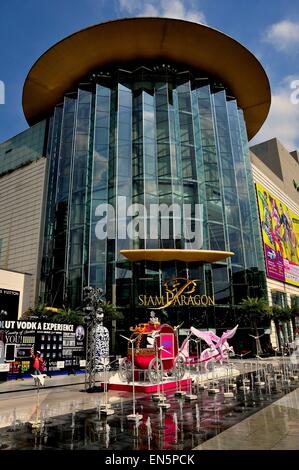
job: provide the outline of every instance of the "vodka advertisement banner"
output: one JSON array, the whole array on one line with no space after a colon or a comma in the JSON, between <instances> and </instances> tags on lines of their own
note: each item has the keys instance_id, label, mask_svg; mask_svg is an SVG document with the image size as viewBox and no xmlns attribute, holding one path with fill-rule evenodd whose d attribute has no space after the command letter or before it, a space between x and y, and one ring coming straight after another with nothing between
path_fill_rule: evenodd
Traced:
<instances>
[{"instance_id":1,"label":"vodka advertisement banner","mask_svg":"<svg viewBox=\"0 0 299 470\"><path fill-rule=\"evenodd\" d=\"M21 364L23 372L29 371L31 357L34 352L40 351L45 364L49 366L49 370L56 370L73 365L79 365L80 360L85 359L85 330L82 325L64 324L41 321L5 320L0 320L0 363L8 362L12 362L17 365Z\"/></svg>"},{"instance_id":2,"label":"vodka advertisement banner","mask_svg":"<svg viewBox=\"0 0 299 470\"><path fill-rule=\"evenodd\" d=\"M257 182L256 187L260 220L265 256L267 273L268 277L294 285L299 287L299 215L294 213L284 204L261 185Z\"/></svg>"}]
</instances>

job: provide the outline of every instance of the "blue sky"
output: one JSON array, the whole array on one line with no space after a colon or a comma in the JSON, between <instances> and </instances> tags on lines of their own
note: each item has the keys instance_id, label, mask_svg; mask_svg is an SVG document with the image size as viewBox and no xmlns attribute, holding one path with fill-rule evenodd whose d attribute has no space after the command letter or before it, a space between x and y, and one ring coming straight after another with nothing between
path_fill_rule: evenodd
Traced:
<instances>
[{"instance_id":1,"label":"blue sky","mask_svg":"<svg viewBox=\"0 0 299 470\"><path fill-rule=\"evenodd\" d=\"M0 104L0 142L26 129L27 125L23 115L21 101L23 83L31 66L41 54L55 43L70 34L89 25L112 19L133 16L164 16L180 18L205 23L230 35L242 43L258 56L269 76L273 95L271 112L267 121L252 143L257 143L272 137L277 136L290 151L299 147L299 104L292 104L290 97L292 91L290 87L293 80L299 79L299 0L144 0L2 0L0 7L0 79L5 85L5 104Z\"/></svg>"}]
</instances>

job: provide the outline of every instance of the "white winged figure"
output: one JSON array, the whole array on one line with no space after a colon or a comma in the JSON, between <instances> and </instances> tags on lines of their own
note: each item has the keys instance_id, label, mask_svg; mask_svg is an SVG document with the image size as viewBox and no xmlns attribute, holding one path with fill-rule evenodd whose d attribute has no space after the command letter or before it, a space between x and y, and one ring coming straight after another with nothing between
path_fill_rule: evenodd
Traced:
<instances>
[{"instance_id":1,"label":"white winged figure","mask_svg":"<svg viewBox=\"0 0 299 470\"><path fill-rule=\"evenodd\" d=\"M36 375L31 374L32 378L33 376L35 386L44 386L45 382L45 378L48 376L46 374L42 374Z\"/></svg>"}]
</instances>

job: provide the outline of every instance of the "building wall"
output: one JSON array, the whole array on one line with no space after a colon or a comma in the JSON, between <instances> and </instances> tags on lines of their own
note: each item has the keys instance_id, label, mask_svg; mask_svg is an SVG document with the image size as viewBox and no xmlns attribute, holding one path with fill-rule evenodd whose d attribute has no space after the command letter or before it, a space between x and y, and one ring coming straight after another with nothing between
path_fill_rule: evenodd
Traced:
<instances>
[{"instance_id":1,"label":"building wall","mask_svg":"<svg viewBox=\"0 0 299 470\"><path fill-rule=\"evenodd\" d=\"M254 166L260 170L270 181L279 190L289 198L291 204L297 205L297 212L299 205L299 193L294 186L293 179L299 183L299 163L296 159L297 152L289 153L287 150L277 139L272 139L268 141L251 147L251 160Z\"/></svg>"},{"instance_id":2,"label":"building wall","mask_svg":"<svg viewBox=\"0 0 299 470\"><path fill-rule=\"evenodd\" d=\"M254 181L262 185L299 217L299 194L293 183L299 173L299 165L297 160L294 155L290 154L276 138L269 141L255 146L251 148L250 157L251 158ZM299 297L299 287L267 277L267 292L269 305L273 304L272 294L280 296L283 302L290 306L292 305L292 298ZM294 335L291 322L288 322L288 329L284 324L280 327L284 333L285 341L288 341L290 337ZM271 341L273 347L279 347L279 342L273 320L271 323Z\"/></svg>"},{"instance_id":3,"label":"building wall","mask_svg":"<svg viewBox=\"0 0 299 470\"><path fill-rule=\"evenodd\" d=\"M40 268L40 258L41 230L43 210L43 200L46 170L46 158L40 158L40 159L1 177L0 178L0 268L6 270L11 270L29 273L31 274L28 288L28 304L33 305L38 294L37 289L37 274Z\"/></svg>"},{"instance_id":4,"label":"building wall","mask_svg":"<svg viewBox=\"0 0 299 470\"><path fill-rule=\"evenodd\" d=\"M46 120L44 120L6 141L0 144L0 177L26 165L30 162L37 161L44 154L44 150L46 129Z\"/></svg>"}]
</instances>

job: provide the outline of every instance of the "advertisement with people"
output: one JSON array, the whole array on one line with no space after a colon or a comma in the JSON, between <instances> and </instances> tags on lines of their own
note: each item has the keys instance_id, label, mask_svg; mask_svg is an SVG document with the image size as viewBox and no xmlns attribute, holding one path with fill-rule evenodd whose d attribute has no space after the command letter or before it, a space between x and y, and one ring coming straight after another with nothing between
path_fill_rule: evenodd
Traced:
<instances>
[{"instance_id":1,"label":"advertisement with people","mask_svg":"<svg viewBox=\"0 0 299 470\"><path fill-rule=\"evenodd\" d=\"M32 359L36 360L37 355L40 363L50 371L57 371L68 367L79 366L80 360L85 359L85 328L81 325L56 323L40 321L6 320L0 320L0 363L11 363L11 372L17 372L21 366L22 372L28 372L33 368Z\"/></svg>"},{"instance_id":2,"label":"advertisement with people","mask_svg":"<svg viewBox=\"0 0 299 470\"><path fill-rule=\"evenodd\" d=\"M260 219L265 256L267 273L268 277L298 286L299 286L299 214L295 214L284 204L261 185L256 182L256 187L258 202Z\"/></svg>"}]
</instances>

